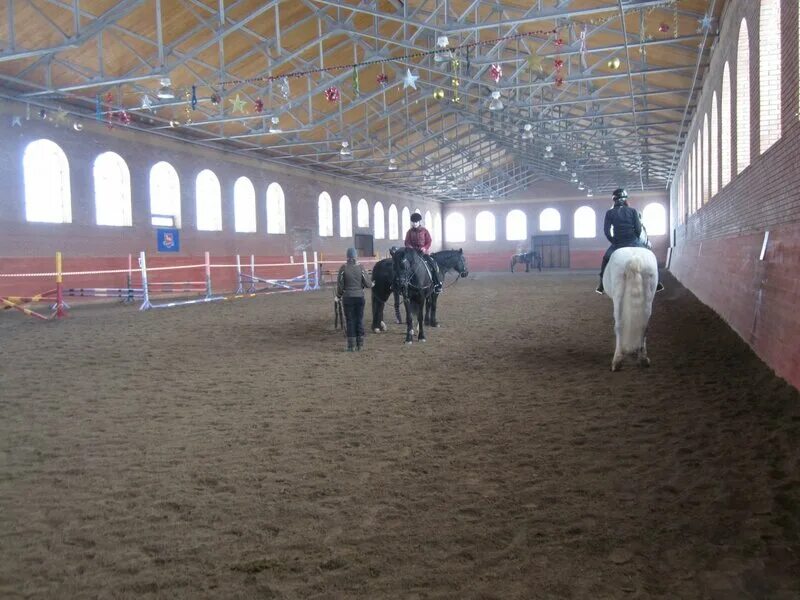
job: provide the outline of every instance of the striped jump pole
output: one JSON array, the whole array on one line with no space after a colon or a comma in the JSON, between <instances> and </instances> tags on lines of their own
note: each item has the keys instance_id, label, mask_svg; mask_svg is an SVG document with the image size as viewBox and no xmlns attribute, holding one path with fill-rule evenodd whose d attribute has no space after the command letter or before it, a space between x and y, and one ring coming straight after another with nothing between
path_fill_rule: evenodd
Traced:
<instances>
[{"instance_id":1,"label":"striped jump pole","mask_svg":"<svg viewBox=\"0 0 800 600\"><path fill-rule=\"evenodd\" d=\"M211 277L211 271L210 252L206 251L205 254L205 262L206 284L206 298L210 298L212 296Z\"/></svg>"},{"instance_id":2,"label":"striped jump pole","mask_svg":"<svg viewBox=\"0 0 800 600\"><path fill-rule=\"evenodd\" d=\"M60 319L66 317L66 313L63 298L62 253L59 250L56 254L56 295L55 318Z\"/></svg>"},{"instance_id":3,"label":"striped jump pole","mask_svg":"<svg viewBox=\"0 0 800 600\"><path fill-rule=\"evenodd\" d=\"M302 254L303 259L303 263L305 284L303 290L307 291L312 289L310 284L308 263L307 252L304 250Z\"/></svg>"},{"instance_id":4,"label":"striped jump pole","mask_svg":"<svg viewBox=\"0 0 800 600\"><path fill-rule=\"evenodd\" d=\"M237 294L243 294L243 277L241 267L241 263L240 256L238 253L236 256L237 287L234 293Z\"/></svg>"},{"instance_id":5,"label":"striped jump pole","mask_svg":"<svg viewBox=\"0 0 800 600\"><path fill-rule=\"evenodd\" d=\"M315 281L314 285L312 289L316 290L320 289L319 281L320 277L320 265L317 251L313 251L313 259L315 267Z\"/></svg>"},{"instance_id":6,"label":"striped jump pole","mask_svg":"<svg viewBox=\"0 0 800 600\"><path fill-rule=\"evenodd\" d=\"M0 297L0 303L1 303L9 308L15 309L25 314L25 315L43 320L50 320L50 318L46 316L32 310L19 305L5 298Z\"/></svg>"},{"instance_id":7,"label":"striped jump pole","mask_svg":"<svg viewBox=\"0 0 800 600\"><path fill-rule=\"evenodd\" d=\"M252 293L256 291L256 287L255 283L256 279L255 272L255 259L254 254L251 254L250 259L250 271L251 279L250 286L247 293Z\"/></svg>"},{"instance_id":8,"label":"striped jump pole","mask_svg":"<svg viewBox=\"0 0 800 600\"><path fill-rule=\"evenodd\" d=\"M143 302L139 310L146 310L152 308L152 305L149 298L149 294L146 264L145 252L141 250L139 258L139 266L141 270L143 297Z\"/></svg>"}]
</instances>

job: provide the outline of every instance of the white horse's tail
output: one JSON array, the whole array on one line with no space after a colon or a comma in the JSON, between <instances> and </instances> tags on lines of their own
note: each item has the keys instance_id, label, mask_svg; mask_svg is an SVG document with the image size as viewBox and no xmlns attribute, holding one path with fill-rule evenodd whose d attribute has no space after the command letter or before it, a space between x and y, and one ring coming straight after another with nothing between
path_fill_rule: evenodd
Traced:
<instances>
[{"instance_id":1,"label":"white horse's tail","mask_svg":"<svg viewBox=\"0 0 800 600\"><path fill-rule=\"evenodd\" d=\"M622 328L620 335L621 352L626 353L634 353L640 349L648 320L644 282L642 274L643 265L640 256L634 256L626 263L624 275L624 288L622 296L621 318Z\"/></svg>"}]
</instances>

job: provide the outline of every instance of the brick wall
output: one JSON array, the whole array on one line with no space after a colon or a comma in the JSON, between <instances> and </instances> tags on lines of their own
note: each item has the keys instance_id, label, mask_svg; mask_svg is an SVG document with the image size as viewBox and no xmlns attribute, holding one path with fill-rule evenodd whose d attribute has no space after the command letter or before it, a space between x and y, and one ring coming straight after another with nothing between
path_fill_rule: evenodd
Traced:
<instances>
[{"instance_id":1,"label":"brick wall","mask_svg":"<svg viewBox=\"0 0 800 600\"><path fill-rule=\"evenodd\" d=\"M781 57L779 86L774 79L762 86L760 76L762 68L768 68L770 77L776 75L775 58L763 59L760 52L761 32L760 2L731 0L726 6L694 118L675 180L685 182L682 191L674 184L670 190L673 237L672 272L700 298L719 313L776 372L800 388L800 357L797 352L800 335L796 307L800 301L800 146L798 79L798 3L794 0L780 0ZM720 149L719 173L721 188L707 203L698 204L693 186L702 175L693 172L692 149L706 115L712 109L714 92L720 99L720 138L711 142ZM740 50L738 44L742 19L747 23L749 46ZM758 260L766 230L771 231L764 261ZM780 138L770 145L764 136L780 130ZM738 173L737 162L749 157L749 164ZM732 122L727 121L728 101L731 113L739 116ZM777 46L775 38L766 39L766 48ZM750 117L749 127L744 126L743 112ZM747 77L742 71L742 61L747 65ZM762 124L762 114L770 120ZM726 63L730 76L724 76ZM731 85L730 94L723 86Z\"/></svg>"}]
</instances>

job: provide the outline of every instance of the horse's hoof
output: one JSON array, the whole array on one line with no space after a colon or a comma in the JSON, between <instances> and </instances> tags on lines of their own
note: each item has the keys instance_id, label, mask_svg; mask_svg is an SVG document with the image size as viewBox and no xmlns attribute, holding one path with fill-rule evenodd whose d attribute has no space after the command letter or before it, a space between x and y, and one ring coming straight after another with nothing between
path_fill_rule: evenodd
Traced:
<instances>
[{"instance_id":1,"label":"horse's hoof","mask_svg":"<svg viewBox=\"0 0 800 600\"><path fill-rule=\"evenodd\" d=\"M611 370L612 372L616 372L621 370L622 368L622 363L620 362L614 362L616 363L612 363Z\"/></svg>"},{"instance_id":2,"label":"horse's hoof","mask_svg":"<svg viewBox=\"0 0 800 600\"><path fill-rule=\"evenodd\" d=\"M387 326L385 322L381 321L380 325L380 329L381 331L385 331L387 330Z\"/></svg>"},{"instance_id":3,"label":"horse's hoof","mask_svg":"<svg viewBox=\"0 0 800 600\"><path fill-rule=\"evenodd\" d=\"M423 337L418 339L419 342L423 343L427 341L426 338Z\"/></svg>"},{"instance_id":4,"label":"horse's hoof","mask_svg":"<svg viewBox=\"0 0 800 600\"><path fill-rule=\"evenodd\" d=\"M404 343L407 345L412 345L413 342L409 340Z\"/></svg>"},{"instance_id":5,"label":"horse's hoof","mask_svg":"<svg viewBox=\"0 0 800 600\"><path fill-rule=\"evenodd\" d=\"M650 359L646 357L639 359L639 366L647 368L648 367L650 367Z\"/></svg>"},{"instance_id":6,"label":"horse's hoof","mask_svg":"<svg viewBox=\"0 0 800 600\"><path fill-rule=\"evenodd\" d=\"M402 320L398 319L396 320L396 324L401 324L403 323Z\"/></svg>"},{"instance_id":7,"label":"horse's hoof","mask_svg":"<svg viewBox=\"0 0 800 600\"><path fill-rule=\"evenodd\" d=\"M381 331L381 329L379 328L374 328L373 331L374 333L379 334Z\"/></svg>"}]
</instances>

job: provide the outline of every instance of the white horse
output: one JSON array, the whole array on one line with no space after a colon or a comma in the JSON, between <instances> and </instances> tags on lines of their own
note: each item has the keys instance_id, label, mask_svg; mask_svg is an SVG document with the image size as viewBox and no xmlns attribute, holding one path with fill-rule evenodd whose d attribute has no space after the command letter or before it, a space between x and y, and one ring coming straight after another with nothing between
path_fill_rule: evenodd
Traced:
<instances>
[{"instance_id":1,"label":"white horse","mask_svg":"<svg viewBox=\"0 0 800 600\"><path fill-rule=\"evenodd\" d=\"M617 249L612 255L604 273L603 284L605 292L613 299L616 341L616 347L611 367L612 371L620 370L624 354L636 354L640 366L649 366L650 362L646 350L646 335L647 327L652 311L652 304L658 281L658 268L655 254L647 248L631 247Z\"/></svg>"}]
</instances>

